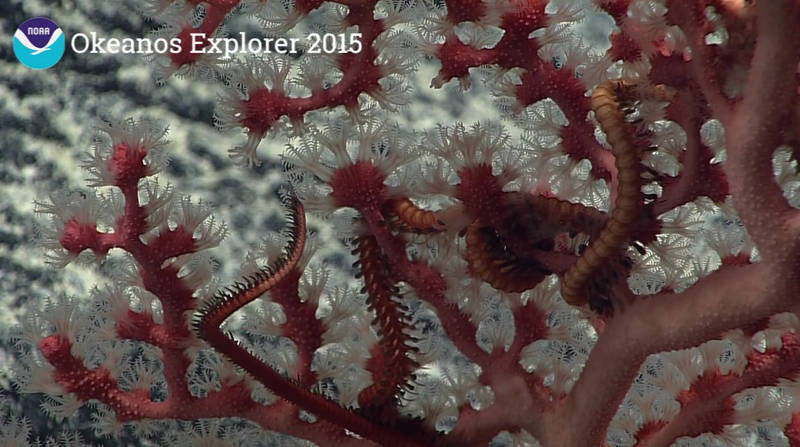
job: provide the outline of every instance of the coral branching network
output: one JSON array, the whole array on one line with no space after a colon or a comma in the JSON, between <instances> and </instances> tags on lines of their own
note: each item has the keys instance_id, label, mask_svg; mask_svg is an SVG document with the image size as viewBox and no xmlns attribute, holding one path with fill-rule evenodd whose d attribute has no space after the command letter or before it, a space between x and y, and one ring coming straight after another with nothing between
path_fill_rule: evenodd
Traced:
<instances>
[{"instance_id":1,"label":"coral branching network","mask_svg":"<svg viewBox=\"0 0 800 447\"><path fill-rule=\"evenodd\" d=\"M800 289L800 100L800 3L796 0L334 0L154 0L141 7L160 27L150 39L165 39L164 52L148 56L160 84L181 76L220 90L215 117L218 127L243 131L229 155L246 170L261 162L266 142L286 144L282 158L286 227L243 260L240 280L222 288L209 254L229 233L208 207L155 180L167 162L164 126L154 116L105 121L85 165L89 187L81 194L56 193L37 201L37 209L51 223L44 239L49 262L57 266L119 254L125 261L114 280L96 287L89 298L41 297L12 337L18 350L13 380L21 393L45 393L44 411L57 418L69 417L86 404L93 411L90 425L98 435L145 437L158 445L481 446L800 446L800 343L797 296ZM442 123L430 129L411 129L399 120L416 96L409 80L429 65L437 68L429 87L461 96L481 82L495 104L475 123ZM332 226L352 253L351 277L341 278L313 255L321 244L306 222L311 217ZM0 433L6 445L24 445L29 434L24 419L8 416ZM226 25L242 17L256 24L260 35L228 31ZM585 31L599 22L609 26L598 38Z\"/></svg>"}]
</instances>

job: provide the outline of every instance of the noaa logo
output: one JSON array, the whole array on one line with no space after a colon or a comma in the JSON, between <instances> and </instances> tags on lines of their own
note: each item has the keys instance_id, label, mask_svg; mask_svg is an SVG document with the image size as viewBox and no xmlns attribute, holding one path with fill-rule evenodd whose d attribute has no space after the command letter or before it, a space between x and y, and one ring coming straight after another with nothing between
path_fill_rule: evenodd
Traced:
<instances>
[{"instance_id":1,"label":"noaa logo","mask_svg":"<svg viewBox=\"0 0 800 447\"><path fill-rule=\"evenodd\" d=\"M18 60L24 65L33 69L44 69L52 67L61 59L65 50L65 37L59 26L49 19L41 17L28 19L18 27L13 37L13 50Z\"/></svg>"}]
</instances>

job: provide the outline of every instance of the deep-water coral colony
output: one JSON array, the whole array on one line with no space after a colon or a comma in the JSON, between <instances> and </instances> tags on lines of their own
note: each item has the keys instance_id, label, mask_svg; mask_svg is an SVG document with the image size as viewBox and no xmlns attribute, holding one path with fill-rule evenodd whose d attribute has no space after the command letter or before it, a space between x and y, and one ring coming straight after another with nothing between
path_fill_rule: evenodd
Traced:
<instances>
[{"instance_id":1,"label":"deep-water coral colony","mask_svg":"<svg viewBox=\"0 0 800 447\"><path fill-rule=\"evenodd\" d=\"M209 209L152 180L164 164L163 130L147 122L130 120L106 124L87 164L92 190L82 195L54 195L37 206L53 222L45 240L50 261L56 266L121 250L129 261L120 278L93 291L89 301L49 299L26 319L15 339L19 352L15 378L19 391L46 394L45 412L66 418L87 402L94 406L92 425L98 433L116 435L127 429L169 445L256 445L268 429L325 446L535 446L800 445L800 360L796 292L800 287L800 224L797 159L800 149L798 0L594 0L379 0L153 0L144 8L164 25L153 37L175 46L152 59L161 83L176 73L221 85L216 119L220 129L242 129L246 139L230 153L239 164L256 165L262 139L283 141L289 232L267 237L258 251L245 259L241 280L219 290L206 252L228 233ZM412 101L410 80L427 58L439 65L431 87L454 85L464 90L482 76L498 106L475 124L450 123L415 133L392 119ZM313 255L314 237L306 232L306 212L329 220L352 250L353 278L337 278ZM298 50L241 56L223 39L246 38L222 30L241 15L255 19L275 50L279 38ZM603 21L613 24L596 44L583 31ZM14 442L27 436L26 425L18 422L0 434ZM324 56L313 51L315 34Z\"/></svg>"}]
</instances>

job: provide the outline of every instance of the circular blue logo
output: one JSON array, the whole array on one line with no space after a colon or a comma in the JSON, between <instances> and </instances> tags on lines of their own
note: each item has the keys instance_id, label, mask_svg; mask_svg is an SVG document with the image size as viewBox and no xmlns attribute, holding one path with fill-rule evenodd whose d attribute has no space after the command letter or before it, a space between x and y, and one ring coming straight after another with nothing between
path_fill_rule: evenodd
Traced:
<instances>
[{"instance_id":1,"label":"circular blue logo","mask_svg":"<svg viewBox=\"0 0 800 447\"><path fill-rule=\"evenodd\" d=\"M27 20L18 27L13 38L13 50L18 60L24 65L33 69L48 69L57 63L63 55L65 50L65 37L60 27L52 21L43 17L35 17Z\"/></svg>"}]
</instances>

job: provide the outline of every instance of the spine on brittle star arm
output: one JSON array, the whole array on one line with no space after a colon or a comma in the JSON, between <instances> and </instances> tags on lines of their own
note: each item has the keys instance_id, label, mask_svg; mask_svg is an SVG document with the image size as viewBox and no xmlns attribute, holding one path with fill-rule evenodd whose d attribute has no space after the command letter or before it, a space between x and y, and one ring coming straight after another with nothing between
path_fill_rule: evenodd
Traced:
<instances>
[{"instance_id":1,"label":"spine on brittle star arm","mask_svg":"<svg viewBox=\"0 0 800 447\"><path fill-rule=\"evenodd\" d=\"M605 134L614 156L617 170L617 196L611 212L611 216L597 237L592 240L588 248L563 277L561 284L561 293L564 300L571 305L583 305L587 300L585 289L592 276L596 274L611 257L619 253L629 240L637 214L642 203L641 180L642 167L639 153L634 145L620 108L620 97L629 87L619 82L607 82L596 87L591 97L591 106L596 118Z\"/></svg>"},{"instance_id":2,"label":"spine on brittle star arm","mask_svg":"<svg viewBox=\"0 0 800 447\"><path fill-rule=\"evenodd\" d=\"M407 343L413 339L405 332L410 326L400 304L392 298L398 294L388 275L387 263L374 236L361 236L357 242L359 261L365 285L364 290L368 296L368 307L377 314L373 323L377 328L380 342L373 350L373 354L367 366L373 375L373 384L360 392L358 399L360 407L377 409L391 404L399 389L411 379L411 373L418 365L406 355L410 348Z\"/></svg>"}]
</instances>

